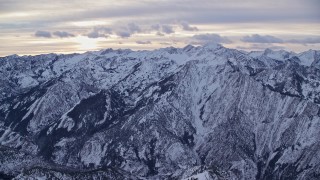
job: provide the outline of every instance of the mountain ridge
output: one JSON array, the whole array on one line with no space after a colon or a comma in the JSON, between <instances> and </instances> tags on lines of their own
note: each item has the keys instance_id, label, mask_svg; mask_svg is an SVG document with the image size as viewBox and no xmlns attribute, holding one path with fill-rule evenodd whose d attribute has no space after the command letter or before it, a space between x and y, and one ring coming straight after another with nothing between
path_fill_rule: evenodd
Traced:
<instances>
[{"instance_id":1,"label":"mountain ridge","mask_svg":"<svg viewBox=\"0 0 320 180\"><path fill-rule=\"evenodd\" d=\"M183 48L172 47L149 51L114 50L109 49L81 54L58 55L54 54L34 56L11 56L0 58L0 80L3 85L0 89L0 144L16 151L1 151L0 157L3 165L0 172L20 179L38 177L65 179L82 178L73 173L72 168L80 169L86 178L137 179L141 178L154 179L182 179L206 175L213 179L277 179L281 178L310 179L319 177L320 133L316 130L320 125L320 60L319 51L308 51L296 54L283 51L272 51L244 53L234 49L229 49L216 44L201 46L187 46ZM29 165L35 160L48 169ZM70 167L70 171L63 172L54 167ZM90 170L99 170L98 174L89 174ZM21 162L22 166L16 167L16 162ZM27 151L29 156L21 155Z\"/></svg>"}]
</instances>

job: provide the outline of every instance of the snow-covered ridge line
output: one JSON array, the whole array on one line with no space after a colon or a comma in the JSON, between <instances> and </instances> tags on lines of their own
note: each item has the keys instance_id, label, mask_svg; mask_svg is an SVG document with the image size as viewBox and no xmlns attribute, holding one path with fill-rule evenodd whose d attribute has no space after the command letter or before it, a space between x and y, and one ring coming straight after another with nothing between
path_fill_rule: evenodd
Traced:
<instances>
[{"instance_id":1,"label":"snow-covered ridge line","mask_svg":"<svg viewBox=\"0 0 320 180\"><path fill-rule=\"evenodd\" d=\"M310 51L300 54L282 51L244 52L227 48L217 44L210 44L203 46L187 46L183 48L171 47L148 51L114 50L110 49L80 54L59 55L53 54L34 56L11 56L0 59L0 144L15 150L0 152L0 174L13 176L19 179L35 179L38 175L48 179L53 177L71 179L187 179L191 178L224 179L309 179L320 174L320 130L320 71L318 51ZM61 165L62 169L38 168L33 168L33 164L45 164L45 162ZM68 167L78 169L81 175L67 172ZM107 169L112 166L111 171L91 173L90 170ZM23 156L19 151L32 153L30 157Z\"/></svg>"},{"instance_id":2,"label":"snow-covered ridge line","mask_svg":"<svg viewBox=\"0 0 320 180\"><path fill-rule=\"evenodd\" d=\"M180 51L185 50L183 51L188 51L194 48L200 49L201 48L215 50L213 49L226 48L219 44L213 43L209 43L202 46L186 45L185 47L181 48L176 48L172 46L153 50L142 50L120 49L112 49L112 48L90 51L85 52L83 53L69 53L65 54L61 53L50 53L46 54L30 55L20 55L16 54L0 57L0 59L8 58L12 59L13 58L29 58L36 57L40 58L44 56L72 56L84 54L101 55L111 53L123 54L124 53L146 53L164 51L176 50ZM294 56L300 57L305 56L309 56L304 58L308 59L312 58L311 59L315 56L319 55L319 50L312 50L312 49L298 53L292 51L280 50L273 50L268 48L263 51L249 51L249 52L241 50L240 52L242 52L249 55L253 57L266 56L278 60L284 60Z\"/></svg>"}]
</instances>

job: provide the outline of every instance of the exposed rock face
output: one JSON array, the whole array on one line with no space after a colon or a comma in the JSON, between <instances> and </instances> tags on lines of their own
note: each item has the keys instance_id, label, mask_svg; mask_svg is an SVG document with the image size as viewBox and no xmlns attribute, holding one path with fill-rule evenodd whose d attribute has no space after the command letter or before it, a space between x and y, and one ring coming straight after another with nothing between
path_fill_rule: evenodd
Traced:
<instances>
[{"instance_id":1,"label":"exposed rock face","mask_svg":"<svg viewBox=\"0 0 320 180\"><path fill-rule=\"evenodd\" d=\"M22 179L37 177L65 179L142 179L184 179L193 178L226 179L320 179L320 51L310 51L298 54L282 51L271 51L245 53L232 49L227 49L220 45L196 47L190 46L183 48L166 48L152 51L108 50L68 55L11 56L0 58L0 144L0 177Z\"/></svg>"}]
</instances>

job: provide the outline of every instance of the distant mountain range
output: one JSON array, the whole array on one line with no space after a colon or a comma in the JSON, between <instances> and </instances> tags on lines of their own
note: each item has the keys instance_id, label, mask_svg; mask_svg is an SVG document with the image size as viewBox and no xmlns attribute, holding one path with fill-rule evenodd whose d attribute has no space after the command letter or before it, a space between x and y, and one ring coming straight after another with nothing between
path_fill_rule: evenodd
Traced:
<instances>
[{"instance_id":1,"label":"distant mountain range","mask_svg":"<svg viewBox=\"0 0 320 180\"><path fill-rule=\"evenodd\" d=\"M218 44L209 44L202 46L189 45L183 48L168 47L151 51L134 51L127 49L109 49L81 54L70 54L66 55L50 54L31 56L20 56L14 55L0 58L0 177L4 179L30 179L34 178L51 179L215 179L302 179L320 179L320 51L312 50L300 53L270 50L247 52L226 48Z\"/></svg>"}]
</instances>

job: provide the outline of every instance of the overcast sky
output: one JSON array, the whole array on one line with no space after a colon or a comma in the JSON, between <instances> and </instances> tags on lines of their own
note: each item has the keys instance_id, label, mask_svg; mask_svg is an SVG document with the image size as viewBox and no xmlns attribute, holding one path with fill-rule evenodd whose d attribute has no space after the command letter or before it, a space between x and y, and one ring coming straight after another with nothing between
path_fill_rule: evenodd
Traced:
<instances>
[{"instance_id":1,"label":"overcast sky","mask_svg":"<svg viewBox=\"0 0 320 180\"><path fill-rule=\"evenodd\" d=\"M0 0L0 56L15 54L35 54L56 52L57 53L68 53L111 48L152 49L169 46L182 47L188 44L199 45L212 42L220 43L227 47L248 50L260 50L267 48L292 50L298 52L310 49L320 49L320 0L199 0L195 1L187 0L115 0L54 0Z\"/></svg>"}]
</instances>

